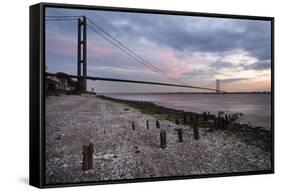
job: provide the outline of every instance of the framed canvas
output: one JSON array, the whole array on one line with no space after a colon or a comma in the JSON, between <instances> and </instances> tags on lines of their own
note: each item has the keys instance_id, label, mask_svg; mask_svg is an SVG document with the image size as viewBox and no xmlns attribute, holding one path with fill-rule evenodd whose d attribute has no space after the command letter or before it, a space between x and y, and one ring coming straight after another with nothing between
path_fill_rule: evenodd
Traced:
<instances>
[{"instance_id":1,"label":"framed canvas","mask_svg":"<svg viewBox=\"0 0 281 191\"><path fill-rule=\"evenodd\" d=\"M30 185L42 188L69 186L167 180L244 175L266 174L274 172L274 18L268 17L186 12L174 11L120 8L63 4L42 3L30 6Z\"/></svg>"}]
</instances>

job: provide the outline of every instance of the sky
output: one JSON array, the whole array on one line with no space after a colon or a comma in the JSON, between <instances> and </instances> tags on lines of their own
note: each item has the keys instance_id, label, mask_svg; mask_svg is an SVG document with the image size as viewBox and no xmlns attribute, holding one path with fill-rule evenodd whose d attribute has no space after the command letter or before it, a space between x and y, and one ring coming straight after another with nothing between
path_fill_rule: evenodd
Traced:
<instances>
[{"instance_id":1,"label":"sky","mask_svg":"<svg viewBox=\"0 0 281 191\"><path fill-rule=\"evenodd\" d=\"M230 92L267 91L271 91L271 25L270 21L205 17L183 16L120 12L89 10L46 8L46 16L86 16L137 54L170 76L178 81L168 79L146 67L122 52L88 27L87 32L87 74L92 76L171 83L177 83L182 82L189 85L214 88L216 79L220 80L221 90ZM63 72L76 75L77 61L77 20L68 21L46 21L46 71L51 72ZM95 81L87 81L88 89L94 88L97 93L135 92L191 92L200 90L162 86L124 83ZM94 30L99 29L87 22Z\"/></svg>"}]
</instances>

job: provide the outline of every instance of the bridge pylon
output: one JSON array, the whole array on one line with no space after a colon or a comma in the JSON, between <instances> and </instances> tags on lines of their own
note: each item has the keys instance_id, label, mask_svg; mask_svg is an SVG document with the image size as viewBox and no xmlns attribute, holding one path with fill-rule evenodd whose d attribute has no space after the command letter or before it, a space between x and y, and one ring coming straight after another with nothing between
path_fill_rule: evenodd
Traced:
<instances>
[{"instance_id":1,"label":"bridge pylon","mask_svg":"<svg viewBox=\"0 0 281 191\"><path fill-rule=\"evenodd\" d=\"M87 89L87 26L87 20L85 16L83 16L81 20L81 18L78 19L78 33L77 52L77 74L78 78L77 82L78 82L77 86L77 90L81 92L85 92Z\"/></svg>"},{"instance_id":2,"label":"bridge pylon","mask_svg":"<svg viewBox=\"0 0 281 191\"><path fill-rule=\"evenodd\" d=\"M222 92L220 90L220 80L218 78L216 81L216 92L218 93Z\"/></svg>"}]
</instances>

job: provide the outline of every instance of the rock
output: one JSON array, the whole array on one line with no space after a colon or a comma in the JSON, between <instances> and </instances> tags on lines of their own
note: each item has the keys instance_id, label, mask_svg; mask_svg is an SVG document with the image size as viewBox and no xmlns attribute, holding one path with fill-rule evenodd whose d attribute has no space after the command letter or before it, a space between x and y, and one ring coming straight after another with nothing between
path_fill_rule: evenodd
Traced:
<instances>
[{"instance_id":1,"label":"rock","mask_svg":"<svg viewBox=\"0 0 281 191\"><path fill-rule=\"evenodd\" d=\"M61 135L60 135L55 139L57 140L61 140Z\"/></svg>"}]
</instances>

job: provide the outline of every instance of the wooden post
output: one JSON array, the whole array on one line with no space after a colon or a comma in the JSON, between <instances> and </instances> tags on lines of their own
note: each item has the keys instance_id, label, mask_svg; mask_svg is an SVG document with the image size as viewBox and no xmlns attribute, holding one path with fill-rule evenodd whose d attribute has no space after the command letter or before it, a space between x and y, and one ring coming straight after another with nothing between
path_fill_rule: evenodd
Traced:
<instances>
[{"instance_id":1,"label":"wooden post","mask_svg":"<svg viewBox=\"0 0 281 191\"><path fill-rule=\"evenodd\" d=\"M229 123L232 123L231 116L232 115L228 115L228 119Z\"/></svg>"},{"instance_id":2,"label":"wooden post","mask_svg":"<svg viewBox=\"0 0 281 191\"><path fill-rule=\"evenodd\" d=\"M208 120L208 117L206 112L204 110L203 115L203 120L206 121Z\"/></svg>"},{"instance_id":3,"label":"wooden post","mask_svg":"<svg viewBox=\"0 0 281 191\"><path fill-rule=\"evenodd\" d=\"M198 124L199 119L199 115L197 114L194 115L195 123L196 124Z\"/></svg>"},{"instance_id":4,"label":"wooden post","mask_svg":"<svg viewBox=\"0 0 281 191\"><path fill-rule=\"evenodd\" d=\"M220 128L224 128L224 121L223 117L220 117Z\"/></svg>"},{"instance_id":5,"label":"wooden post","mask_svg":"<svg viewBox=\"0 0 281 191\"><path fill-rule=\"evenodd\" d=\"M180 127L178 130L177 128L178 136L178 140L179 142L183 142L182 129Z\"/></svg>"},{"instance_id":6,"label":"wooden post","mask_svg":"<svg viewBox=\"0 0 281 191\"><path fill-rule=\"evenodd\" d=\"M216 122L214 121L213 123L209 124L209 130L210 132L214 132L214 127Z\"/></svg>"},{"instance_id":7,"label":"wooden post","mask_svg":"<svg viewBox=\"0 0 281 191\"><path fill-rule=\"evenodd\" d=\"M225 115L226 125L227 127L229 123L228 115Z\"/></svg>"},{"instance_id":8,"label":"wooden post","mask_svg":"<svg viewBox=\"0 0 281 191\"><path fill-rule=\"evenodd\" d=\"M194 126L193 128L194 134L194 138L195 140L199 140L199 131L197 126Z\"/></svg>"},{"instance_id":9,"label":"wooden post","mask_svg":"<svg viewBox=\"0 0 281 191\"><path fill-rule=\"evenodd\" d=\"M88 170L92 168L93 164L93 146L91 142L87 147L87 145L83 145L83 160L82 169L84 170Z\"/></svg>"},{"instance_id":10,"label":"wooden post","mask_svg":"<svg viewBox=\"0 0 281 191\"><path fill-rule=\"evenodd\" d=\"M215 120L215 128L218 129L219 127L219 118L218 116Z\"/></svg>"},{"instance_id":11,"label":"wooden post","mask_svg":"<svg viewBox=\"0 0 281 191\"><path fill-rule=\"evenodd\" d=\"M160 128L160 124L158 120L156 120L156 127L159 128Z\"/></svg>"},{"instance_id":12,"label":"wooden post","mask_svg":"<svg viewBox=\"0 0 281 191\"><path fill-rule=\"evenodd\" d=\"M149 123L147 119L146 122L147 129L149 129Z\"/></svg>"},{"instance_id":13,"label":"wooden post","mask_svg":"<svg viewBox=\"0 0 281 191\"><path fill-rule=\"evenodd\" d=\"M183 112L183 123L186 124L187 124L187 119L186 114L187 113Z\"/></svg>"},{"instance_id":14,"label":"wooden post","mask_svg":"<svg viewBox=\"0 0 281 191\"><path fill-rule=\"evenodd\" d=\"M160 146L162 149L166 148L166 143L167 145L166 140L166 132L165 131L161 131L160 134Z\"/></svg>"},{"instance_id":15,"label":"wooden post","mask_svg":"<svg viewBox=\"0 0 281 191\"><path fill-rule=\"evenodd\" d=\"M135 130L135 125L133 120L132 123L132 129Z\"/></svg>"},{"instance_id":16,"label":"wooden post","mask_svg":"<svg viewBox=\"0 0 281 191\"><path fill-rule=\"evenodd\" d=\"M178 119L176 119L175 123L176 125L180 125L180 123Z\"/></svg>"},{"instance_id":17,"label":"wooden post","mask_svg":"<svg viewBox=\"0 0 281 191\"><path fill-rule=\"evenodd\" d=\"M190 113L190 123L192 127L194 124L194 118L192 113Z\"/></svg>"}]
</instances>

